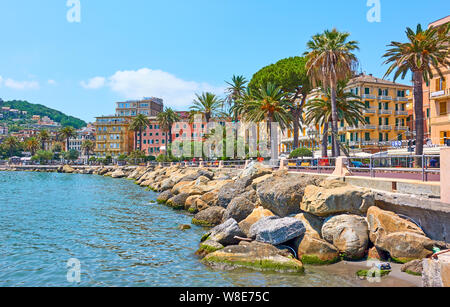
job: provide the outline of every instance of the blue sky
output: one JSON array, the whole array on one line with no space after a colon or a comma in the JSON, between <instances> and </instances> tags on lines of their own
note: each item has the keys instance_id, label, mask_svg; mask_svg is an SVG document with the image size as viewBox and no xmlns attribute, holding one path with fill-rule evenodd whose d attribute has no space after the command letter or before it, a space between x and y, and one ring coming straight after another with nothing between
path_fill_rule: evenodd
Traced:
<instances>
[{"instance_id":1,"label":"blue sky","mask_svg":"<svg viewBox=\"0 0 450 307\"><path fill-rule=\"evenodd\" d=\"M91 122L95 116L114 114L114 102L146 96L158 96L165 99L165 104L180 110L187 109L195 92L210 91L222 93L226 81L234 74L242 74L249 78L262 67L285 57L300 55L304 52L306 43L312 35L332 27L352 33L351 38L359 41L361 50L357 53L363 71L381 77L385 71L380 58L391 40L404 40L404 31L407 26L426 25L449 14L450 0L434 0L432 5L422 0L381 0L381 23L369 23L365 17L369 9L366 0L318 0L314 1L292 0L168 0L161 1L145 0L81 0L81 23L69 23L66 16L69 9L65 0L1 0L0 5L0 25L2 32L0 54L0 97L5 100L22 99L46 105Z\"/></svg>"}]
</instances>

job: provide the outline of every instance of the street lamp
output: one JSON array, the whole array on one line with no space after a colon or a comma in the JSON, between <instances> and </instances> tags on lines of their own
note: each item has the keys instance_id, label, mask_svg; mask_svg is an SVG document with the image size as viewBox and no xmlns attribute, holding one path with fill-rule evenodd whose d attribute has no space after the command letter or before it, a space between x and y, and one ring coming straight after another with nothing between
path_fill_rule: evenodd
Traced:
<instances>
[{"instance_id":1,"label":"street lamp","mask_svg":"<svg viewBox=\"0 0 450 307\"><path fill-rule=\"evenodd\" d=\"M308 130L307 134L311 141L311 145L313 158L314 158L314 152L315 148L314 143L317 139L319 135L318 131L316 130Z\"/></svg>"}]
</instances>

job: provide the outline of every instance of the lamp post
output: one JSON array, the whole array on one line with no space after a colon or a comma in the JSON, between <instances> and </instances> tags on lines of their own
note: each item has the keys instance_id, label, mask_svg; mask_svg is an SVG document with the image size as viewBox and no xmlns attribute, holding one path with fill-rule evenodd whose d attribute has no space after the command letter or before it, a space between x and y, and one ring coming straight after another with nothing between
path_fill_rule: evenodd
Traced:
<instances>
[{"instance_id":1,"label":"lamp post","mask_svg":"<svg viewBox=\"0 0 450 307\"><path fill-rule=\"evenodd\" d=\"M317 130L308 130L307 134L311 141L312 154L312 158L314 158L314 152L315 148L314 144L317 139L319 134Z\"/></svg>"}]
</instances>

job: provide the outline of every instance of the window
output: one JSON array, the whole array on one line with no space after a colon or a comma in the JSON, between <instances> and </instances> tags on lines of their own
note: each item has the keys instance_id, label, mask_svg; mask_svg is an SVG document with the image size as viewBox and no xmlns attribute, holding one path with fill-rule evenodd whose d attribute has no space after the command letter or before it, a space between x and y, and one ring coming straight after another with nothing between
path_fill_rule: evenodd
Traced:
<instances>
[{"instance_id":1,"label":"window","mask_svg":"<svg viewBox=\"0 0 450 307\"><path fill-rule=\"evenodd\" d=\"M430 108L427 108L426 113L427 118L430 118Z\"/></svg>"},{"instance_id":2,"label":"window","mask_svg":"<svg viewBox=\"0 0 450 307\"><path fill-rule=\"evenodd\" d=\"M368 95L370 94L370 88L365 88L365 94Z\"/></svg>"},{"instance_id":3,"label":"window","mask_svg":"<svg viewBox=\"0 0 450 307\"><path fill-rule=\"evenodd\" d=\"M383 134L381 133L379 133L379 141L382 142L383 140Z\"/></svg>"},{"instance_id":4,"label":"window","mask_svg":"<svg viewBox=\"0 0 450 307\"><path fill-rule=\"evenodd\" d=\"M365 134L365 141L370 141L370 134L371 133L367 132Z\"/></svg>"},{"instance_id":5,"label":"window","mask_svg":"<svg viewBox=\"0 0 450 307\"><path fill-rule=\"evenodd\" d=\"M446 86L446 79L444 78L438 78L436 81L436 91L440 91L445 90Z\"/></svg>"},{"instance_id":6,"label":"window","mask_svg":"<svg viewBox=\"0 0 450 307\"><path fill-rule=\"evenodd\" d=\"M387 132L385 135L385 140L386 142L389 141L389 135Z\"/></svg>"},{"instance_id":7,"label":"window","mask_svg":"<svg viewBox=\"0 0 450 307\"><path fill-rule=\"evenodd\" d=\"M365 106L366 108L370 108L370 101L365 101Z\"/></svg>"},{"instance_id":8,"label":"window","mask_svg":"<svg viewBox=\"0 0 450 307\"><path fill-rule=\"evenodd\" d=\"M440 115L444 115L447 114L447 103L445 100L444 102L440 102L439 107L440 111Z\"/></svg>"},{"instance_id":9,"label":"window","mask_svg":"<svg viewBox=\"0 0 450 307\"><path fill-rule=\"evenodd\" d=\"M385 118L385 125L389 125L389 118Z\"/></svg>"},{"instance_id":10,"label":"window","mask_svg":"<svg viewBox=\"0 0 450 307\"><path fill-rule=\"evenodd\" d=\"M370 124L370 118L369 117L365 117L366 124Z\"/></svg>"},{"instance_id":11,"label":"window","mask_svg":"<svg viewBox=\"0 0 450 307\"><path fill-rule=\"evenodd\" d=\"M381 127L382 123L382 118L380 116L379 120L379 124Z\"/></svg>"}]
</instances>

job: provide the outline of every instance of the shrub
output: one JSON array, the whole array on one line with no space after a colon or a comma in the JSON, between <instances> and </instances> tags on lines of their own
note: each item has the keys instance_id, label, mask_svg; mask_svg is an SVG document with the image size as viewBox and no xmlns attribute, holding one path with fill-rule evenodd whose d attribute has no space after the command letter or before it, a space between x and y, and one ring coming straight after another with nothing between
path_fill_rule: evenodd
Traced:
<instances>
[{"instance_id":1,"label":"shrub","mask_svg":"<svg viewBox=\"0 0 450 307\"><path fill-rule=\"evenodd\" d=\"M310 149L302 147L303 148L297 148L296 150L292 151L289 157L291 159L297 158L300 157L312 157L312 152Z\"/></svg>"}]
</instances>

